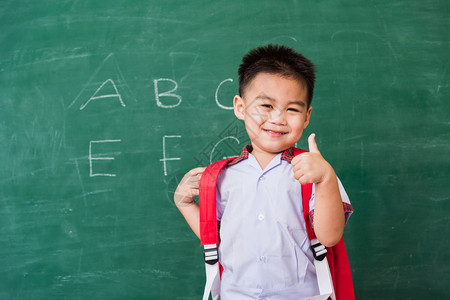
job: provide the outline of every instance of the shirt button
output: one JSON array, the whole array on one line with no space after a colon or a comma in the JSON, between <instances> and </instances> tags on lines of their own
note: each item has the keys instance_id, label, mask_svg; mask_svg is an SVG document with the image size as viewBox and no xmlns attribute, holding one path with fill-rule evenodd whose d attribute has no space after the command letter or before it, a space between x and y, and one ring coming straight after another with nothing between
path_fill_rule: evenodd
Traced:
<instances>
[{"instance_id":1,"label":"shirt button","mask_svg":"<svg viewBox=\"0 0 450 300\"><path fill-rule=\"evenodd\" d=\"M258 219L261 221L263 221L265 217L264 216L261 212L258 216Z\"/></svg>"},{"instance_id":2,"label":"shirt button","mask_svg":"<svg viewBox=\"0 0 450 300\"><path fill-rule=\"evenodd\" d=\"M267 258L264 256L260 256L259 259L260 261L266 263L267 262Z\"/></svg>"},{"instance_id":3,"label":"shirt button","mask_svg":"<svg viewBox=\"0 0 450 300\"><path fill-rule=\"evenodd\" d=\"M267 178L265 176L261 176L260 179L262 181L263 181Z\"/></svg>"}]
</instances>

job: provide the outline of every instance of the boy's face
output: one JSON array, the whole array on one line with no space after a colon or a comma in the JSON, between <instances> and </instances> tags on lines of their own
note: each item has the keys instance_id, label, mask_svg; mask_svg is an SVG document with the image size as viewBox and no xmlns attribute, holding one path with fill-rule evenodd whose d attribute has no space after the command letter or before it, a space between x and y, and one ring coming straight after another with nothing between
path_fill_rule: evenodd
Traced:
<instances>
[{"instance_id":1,"label":"boy's face","mask_svg":"<svg viewBox=\"0 0 450 300\"><path fill-rule=\"evenodd\" d=\"M268 154L276 154L294 145L300 138L303 131L308 125L312 108L307 106L307 92L306 87L297 80L279 75L266 73L259 73L248 86L241 97L235 95L234 102L234 112L238 119L244 120L247 132L251 140L254 152Z\"/></svg>"}]
</instances>

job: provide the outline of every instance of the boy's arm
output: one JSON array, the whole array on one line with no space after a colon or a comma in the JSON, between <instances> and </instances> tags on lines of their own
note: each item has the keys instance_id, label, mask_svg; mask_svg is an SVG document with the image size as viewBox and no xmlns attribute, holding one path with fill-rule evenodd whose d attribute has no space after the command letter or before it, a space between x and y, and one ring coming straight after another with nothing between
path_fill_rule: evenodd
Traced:
<instances>
[{"instance_id":1,"label":"boy's arm","mask_svg":"<svg viewBox=\"0 0 450 300\"><path fill-rule=\"evenodd\" d=\"M323 158L318 149L315 139L315 135L313 133L308 139L310 152L300 154L292 160L295 178L302 184L311 183L315 183L314 230L317 238L324 246L331 247L338 243L343 234L345 223L345 215L336 175L330 164Z\"/></svg>"},{"instance_id":2,"label":"boy's arm","mask_svg":"<svg viewBox=\"0 0 450 300\"><path fill-rule=\"evenodd\" d=\"M184 217L194 233L200 238L199 213L199 208L198 204L193 200L194 196L199 196L199 185L200 179L205 168L195 168L186 173L176 189L174 196L174 200L175 204Z\"/></svg>"}]
</instances>

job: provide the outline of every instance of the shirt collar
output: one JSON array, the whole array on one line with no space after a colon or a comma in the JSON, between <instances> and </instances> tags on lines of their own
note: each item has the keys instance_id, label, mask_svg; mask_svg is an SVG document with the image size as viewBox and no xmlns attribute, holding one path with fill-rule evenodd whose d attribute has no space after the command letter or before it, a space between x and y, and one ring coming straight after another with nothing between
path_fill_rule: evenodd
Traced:
<instances>
[{"instance_id":1,"label":"shirt collar","mask_svg":"<svg viewBox=\"0 0 450 300\"><path fill-rule=\"evenodd\" d=\"M237 157L228 164L228 165L232 165L236 164L245 159L248 159L249 155L252 151L253 149L252 145L246 145L242 150L240 156ZM287 161L285 162L291 163L291 162L294 157L294 151L292 147L289 148L281 152L281 159Z\"/></svg>"}]
</instances>

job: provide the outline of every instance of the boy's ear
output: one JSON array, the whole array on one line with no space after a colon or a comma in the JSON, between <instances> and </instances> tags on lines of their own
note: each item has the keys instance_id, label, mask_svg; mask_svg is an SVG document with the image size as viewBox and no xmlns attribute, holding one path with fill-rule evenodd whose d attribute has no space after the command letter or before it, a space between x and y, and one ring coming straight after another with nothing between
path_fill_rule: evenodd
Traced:
<instances>
[{"instance_id":1,"label":"boy's ear","mask_svg":"<svg viewBox=\"0 0 450 300\"><path fill-rule=\"evenodd\" d=\"M238 95L236 95L233 100L234 110L234 112L237 118L241 120L244 120L245 112L245 103L243 99Z\"/></svg>"},{"instance_id":2,"label":"boy's ear","mask_svg":"<svg viewBox=\"0 0 450 300\"><path fill-rule=\"evenodd\" d=\"M309 125L311 113L313 108L311 107L313 106L309 106L309 107L306 114L304 126L304 129Z\"/></svg>"}]
</instances>

